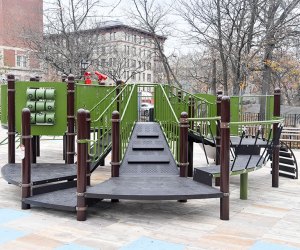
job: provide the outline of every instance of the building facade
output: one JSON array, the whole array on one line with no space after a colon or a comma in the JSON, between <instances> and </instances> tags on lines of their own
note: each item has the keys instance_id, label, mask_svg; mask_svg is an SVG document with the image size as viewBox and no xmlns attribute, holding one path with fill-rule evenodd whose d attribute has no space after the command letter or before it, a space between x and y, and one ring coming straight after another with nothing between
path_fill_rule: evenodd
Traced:
<instances>
[{"instance_id":1,"label":"building facade","mask_svg":"<svg viewBox=\"0 0 300 250\"><path fill-rule=\"evenodd\" d=\"M97 29L97 33L99 42L97 47L94 51L91 66L108 75L111 79L121 79L124 81L134 83L154 83L161 82L163 73L161 72L162 66L157 46L154 40L153 35L145 31L124 24L118 21L113 22L111 21L103 24ZM156 36L156 37L160 44L161 48L163 48L166 38L162 36Z\"/></svg>"},{"instance_id":2,"label":"building facade","mask_svg":"<svg viewBox=\"0 0 300 250\"><path fill-rule=\"evenodd\" d=\"M43 74L42 73L40 62L35 56L29 45L26 41L25 36L31 33L42 35L43 29L43 1L39 0L28 0L24 1L18 0L0 0L0 75L2 79L5 79L8 74L14 74L18 80L29 80L30 77Z\"/></svg>"}]
</instances>

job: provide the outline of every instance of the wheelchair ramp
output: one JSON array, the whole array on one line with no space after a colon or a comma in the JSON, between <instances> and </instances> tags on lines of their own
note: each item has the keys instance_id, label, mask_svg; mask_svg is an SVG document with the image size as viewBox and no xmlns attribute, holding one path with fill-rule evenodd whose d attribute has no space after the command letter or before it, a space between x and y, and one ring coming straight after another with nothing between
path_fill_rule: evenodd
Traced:
<instances>
[{"instance_id":1,"label":"wheelchair ramp","mask_svg":"<svg viewBox=\"0 0 300 250\"><path fill-rule=\"evenodd\" d=\"M179 200L190 199L219 198L224 196L219 190L197 182L189 178L179 177L179 173L177 165L171 153L163 133L158 123L148 123L138 122L134 129L127 150L120 168L120 177L115 177L108 180L93 187L88 187L85 198L112 199L147 200Z\"/></svg>"}]
</instances>

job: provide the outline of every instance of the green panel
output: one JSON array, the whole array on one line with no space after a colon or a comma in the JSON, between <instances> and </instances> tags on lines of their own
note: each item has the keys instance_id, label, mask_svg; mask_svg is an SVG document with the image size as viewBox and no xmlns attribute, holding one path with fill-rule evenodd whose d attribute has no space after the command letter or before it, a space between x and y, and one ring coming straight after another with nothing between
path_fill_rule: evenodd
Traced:
<instances>
[{"instance_id":1,"label":"green panel","mask_svg":"<svg viewBox=\"0 0 300 250\"><path fill-rule=\"evenodd\" d=\"M240 110L239 101L239 97L237 96L234 96L230 97L230 120L231 122L235 122L239 121ZM231 125L230 128L230 133L233 135L238 135L238 125Z\"/></svg>"},{"instance_id":2,"label":"green panel","mask_svg":"<svg viewBox=\"0 0 300 250\"><path fill-rule=\"evenodd\" d=\"M111 91L116 87L114 86L110 86L94 85L76 84L75 105L75 113L78 109L83 108L89 110L91 110L95 105L101 101L103 97L104 97ZM116 95L112 96L115 97L115 96Z\"/></svg>"},{"instance_id":3,"label":"green panel","mask_svg":"<svg viewBox=\"0 0 300 250\"><path fill-rule=\"evenodd\" d=\"M43 111L40 114L37 110L37 114L32 116L31 122L35 121L37 123L44 123L42 124L31 124L31 131L32 135L62 135L65 133L67 126L67 85L59 82L16 82L16 129L18 133L21 133L21 113L23 108L27 106L29 100L28 98L28 89L35 88L44 88L48 91L41 89L39 89L36 94L43 98L47 98L46 92L49 92L48 96L50 100L40 101L34 101L38 96L32 97L31 96L32 103L35 103L36 107L40 104L38 110ZM43 110L47 109L49 105L53 108L46 110L52 112L49 114ZM54 121L47 124L47 120ZM55 94L52 92L55 88ZM48 119L46 119L48 115Z\"/></svg>"},{"instance_id":4,"label":"green panel","mask_svg":"<svg viewBox=\"0 0 300 250\"><path fill-rule=\"evenodd\" d=\"M216 96L214 95L208 94L198 93L194 95L201 98L202 98L206 100L211 103L216 103ZM216 116L217 114L216 109L217 109L216 105L213 105L212 108L211 112L212 112L211 116Z\"/></svg>"},{"instance_id":5,"label":"green panel","mask_svg":"<svg viewBox=\"0 0 300 250\"><path fill-rule=\"evenodd\" d=\"M8 115L7 110L7 85L1 85L1 123L3 127L3 125L7 126L7 118L8 120L7 113Z\"/></svg>"}]
</instances>

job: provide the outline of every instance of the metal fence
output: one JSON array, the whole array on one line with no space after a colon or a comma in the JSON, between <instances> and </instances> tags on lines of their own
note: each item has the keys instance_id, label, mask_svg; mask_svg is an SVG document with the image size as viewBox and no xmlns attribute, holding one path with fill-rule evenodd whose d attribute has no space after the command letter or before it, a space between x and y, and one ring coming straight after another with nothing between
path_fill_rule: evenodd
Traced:
<instances>
[{"instance_id":1,"label":"metal fence","mask_svg":"<svg viewBox=\"0 0 300 250\"><path fill-rule=\"evenodd\" d=\"M296 127L294 128L300 127L300 114L281 114L281 118L282 117L285 119L284 123L284 127ZM240 121L255 121L264 120L264 118L258 113L245 113L240 116ZM300 142L297 141L295 141L300 139L300 136L296 136L294 135L290 138L285 138L286 136L283 137L286 139L290 139L294 138L295 140L294 142L290 142L288 143L291 148L295 148L300 149ZM249 128L249 131L251 131L255 133L254 129L253 130L251 130L252 128Z\"/></svg>"}]
</instances>

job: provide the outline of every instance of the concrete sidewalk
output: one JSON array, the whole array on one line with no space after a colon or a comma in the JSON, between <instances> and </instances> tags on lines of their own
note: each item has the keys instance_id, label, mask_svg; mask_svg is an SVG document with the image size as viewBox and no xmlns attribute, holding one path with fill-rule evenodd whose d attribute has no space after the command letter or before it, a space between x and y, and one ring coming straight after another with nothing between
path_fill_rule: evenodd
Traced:
<instances>
[{"instance_id":1,"label":"concrete sidewalk","mask_svg":"<svg viewBox=\"0 0 300 250\"><path fill-rule=\"evenodd\" d=\"M76 222L76 214L48 209L34 208L28 210L21 210L20 191L18 187L9 184L0 176L0 249L58 249L62 250L75 249L140 249L144 250L153 249L249 249L300 249L300 181L280 177L280 188L272 188L270 170L269 166L249 174L249 200L239 200L239 176L231 177L230 194L230 221L223 221L219 220L219 199L197 200L189 200L186 204L173 201L155 201L151 202L133 201L122 201L113 204L109 200L100 202L94 208L89 208L87 222ZM37 162L62 162L62 140L41 140L41 156ZM93 176L93 183L98 183L110 177L109 155L105 167L100 167ZM203 153L199 145L195 145L195 167L205 163ZM7 163L7 146L3 144L0 148L0 167ZM18 148L16 162L21 162L23 152ZM6 130L0 129L0 141L6 137ZM296 151L296 155L300 158L300 151Z\"/></svg>"}]
</instances>

